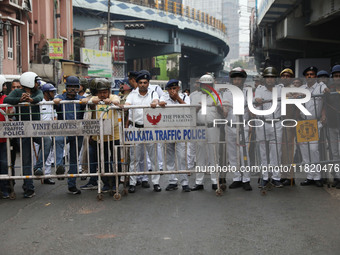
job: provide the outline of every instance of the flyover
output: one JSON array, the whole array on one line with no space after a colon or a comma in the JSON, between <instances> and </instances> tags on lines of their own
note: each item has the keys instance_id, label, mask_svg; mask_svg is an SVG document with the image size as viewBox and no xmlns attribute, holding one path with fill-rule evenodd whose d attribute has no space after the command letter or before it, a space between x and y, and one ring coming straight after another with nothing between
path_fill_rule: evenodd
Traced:
<instances>
[{"instance_id":1,"label":"flyover","mask_svg":"<svg viewBox=\"0 0 340 255\"><path fill-rule=\"evenodd\" d=\"M189 79L189 77L196 76L208 71L217 72L223 68L223 60L227 55L229 51L227 40L226 28L221 22L210 16L197 10L182 6L153 6L153 7L137 5L126 1L111 1L110 13L111 25L119 29L124 29L124 23L116 21L125 20L150 20L145 25L145 29L126 30L125 43L125 59L128 63L128 67L134 59L138 59L174 53L178 53L182 56L180 60L181 79L185 81ZM108 1L92 0L73 0L73 9L74 29L79 30L84 30L99 27L107 21Z\"/></svg>"}]
</instances>

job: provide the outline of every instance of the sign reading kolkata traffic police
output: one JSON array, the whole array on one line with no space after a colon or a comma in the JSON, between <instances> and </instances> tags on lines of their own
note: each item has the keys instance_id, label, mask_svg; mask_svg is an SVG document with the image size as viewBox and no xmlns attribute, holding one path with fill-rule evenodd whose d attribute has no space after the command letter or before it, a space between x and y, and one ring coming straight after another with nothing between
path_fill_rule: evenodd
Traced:
<instances>
[{"instance_id":1,"label":"sign reading kolkata traffic police","mask_svg":"<svg viewBox=\"0 0 340 255\"><path fill-rule=\"evenodd\" d=\"M100 120L59 120L57 121L12 121L0 122L0 137L4 138L25 137L32 137L55 136L73 136L96 135L100 135ZM112 125L111 120L103 120L104 135L110 135L112 131L111 129Z\"/></svg>"}]
</instances>

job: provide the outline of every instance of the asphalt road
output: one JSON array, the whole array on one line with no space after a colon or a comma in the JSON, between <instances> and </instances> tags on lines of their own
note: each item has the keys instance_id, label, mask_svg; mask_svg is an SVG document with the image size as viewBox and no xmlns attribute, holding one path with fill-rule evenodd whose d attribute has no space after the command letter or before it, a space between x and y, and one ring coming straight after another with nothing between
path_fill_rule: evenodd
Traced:
<instances>
[{"instance_id":1,"label":"asphalt road","mask_svg":"<svg viewBox=\"0 0 340 255\"><path fill-rule=\"evenodd\" d=\"M166 183L163 175L162 193L156 193L149 189L138 188L136 193L125 196L118 202L108 195L104 193L104 201L97 201L96 191L83 191L81 195L67 195L66 181L58 181L55 186L43 185L36 181L36 196L30 199L24 199L22 195L21 182L17 181L16 190L17 200L0 200L0 255L32 254L148 254L340 254L339 216L340 212L340 190L298 186L272 190L262 197L253 180L253 191L247 192L240 189L227 191L220 197L216 196L207 180L204 191L185 193L180 191L165 192ZM85 184L85 181L78 181L78 184Z\"/></svg>"}]
</instances>

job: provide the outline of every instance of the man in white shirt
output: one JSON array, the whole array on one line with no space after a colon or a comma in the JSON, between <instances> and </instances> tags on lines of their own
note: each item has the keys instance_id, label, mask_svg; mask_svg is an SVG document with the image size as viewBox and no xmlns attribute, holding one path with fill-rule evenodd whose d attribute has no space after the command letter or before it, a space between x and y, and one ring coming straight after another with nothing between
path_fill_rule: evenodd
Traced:
<instances>
[{"instance_id":1,"label":"man in white shirt","mask_svg":"<svg viewBox=\"0 0 340 255\"><path fill-rule=\"evenodd\" d=\"M140 73L136 79L138 86L136 93L130 93L126 100L125 105L131 105L146 106L150 105L153 109L156 107L159 101L158 94L153 91L149 88L149 84L150 76L144 73ZM145 144L138 144L130 149L130 172L134 172L141 168L139 167L141 155L144 151L145 147L150 157L151 163L151 171L158 171L158 161L156 156L155 158L155 151L158 148L153 144L147 143ZM140 128L144 128L143 117L143 108L136 109L130 109L129 117L130 127ZM160 175L152 175L152 181L155 193L161 191L159 184ZM137 180L136 176L130 176L130 182L129 193L134 193Z\"/></svg>"},{"instance_id":2,"label":"man in white shirt","mask_svg":"<svg viewBox=\"0 0 340 255\"><path fill-rule=\"evenodd\" d=\"M222 99L223 101L223 105L227 105L224 113L225 117L228 121L228 124L226 125L227 143L227 149L229 161L230 166L237 167L241 166L239 165L240 159L244 159L244 155L246 158L246 160L241 160L241 165L249 165L248 147L249 127L242 124L231 124L234 123L242 123L244 119L246 122L249 118L248 107L245 106L245 113L243 116L235 115L233 113L233 95L228 89L223 95ZM248 192L252 190L250 183L250 172L245 170L242 174L239 170L233 174L233 183L228 187L231 189L235 189L241 187ZM229 74L231 83L241 89L243 92L245 100L246 100L247 96L247 91L244 87L244 83L247 76L247 74L242 68L238 67L231 70ZM242 144L241 148L238 144ZM239 139L236 139L238 135ZM246 101L244 103L246 106Z\"/></svg>"},{"instance_id":3,"label":"man in white shirt","mask_svg":"<svg viewBox=\"0 0 340 255\"><path fill-rule=\"evenodd\" d=\"M186 165L185 150L185 143L168 143L165 145L166 157L166 165L168 171L176 171L184 170ZM167 84L165 88L168 92L163 95L160 99L159 105L164 108L166 105L181 104L190 104L190 100L189 97L179 92L180 87L179 86L179 81L172 78ZM170 174L169 183L165 191L177 190L177 184L178 180L175 174ZM190 188L188 184L188 178L187 174L179 174L180 180L181 185L184 192L191 192ZM176 164L176 158L178 163L178 169L175 168Z\"/></svg>"},{"instance_id":4,"label":"man in white shirt","mask_svg":"<svg viewBox=\"0 0 340 255\"><path fill-rule=\"evenodd\" d=\"M218 106L214 105L214 103L217 99L216 95L211 94L214 99L208 96L206 101L207 105L207 113L203 116L201 106L198 110L197 115L197 125L207 126L206 132L207 136L207 142L198 142L196 149L196 166L201 167L215 166L219 164L219 149L220 131L218 127L213 127L213 121L216 119L221 119L222 109ZM209 87L213 87L215 82L213 77L209 74L205 74L199 80L202 91L212 91ZM191 189L192 191L203 190L204 188L204 172L197 172L196 175L195 186ZM196 105L201 103L203 92L194 93L193 93L191 98L190 96L191 104ZM215 172L210 174L212 185L212 189L215 190L217 189L217 175Z\"/></svg>"},{"instance_id":5,"label":"man in white shirt","mask_svg":"<svg viewBox=\"0 0 340 255\"><path fill-rule=\"evenodd\" d=\"M272 121L272 119L281 119L281 109L280 104L278 104L273 114L257 116L259 120L256 124L256 134L257 143L259 147L261 165L266 167L269 163L270 166L279 166L281 158L282 125L276 121ZM258 106L257 110L267 110L271 108L273 103L273 89L277 88L277 94L280 95L282 86L276 84L276 79L278 76L277 70L273 67L268 67L263 71L264 82L265 86L258 87L255 92L255 101ZM275 187L280 188L284 186L280 181L281 175L280 171L274 170L272 174L272 183ZM266 170L262 172L262 179L259 187L265 187L269 181L269 174ZM267 142L268 144L269 151L267 153L266 147ZM268 161L267 154L270 156ZM263 122L263 126L259 125Z\"/></svg>"},{"instance_id":6,"label":"man in white shirt","mask_svg":"<svg viewBox=\"0 0 340 255\"><path fill-rule=\"evenodd\" d=\"M41 121L52 121L57 119L57 115L55 110L53 104L46 104L46 102L53 100L56 92L56 88L50 83L46 83L40 88L43 93L44 97L40 106L40 115ZM43 137L44 141L44 145L45 175L51 175L51 163L53 159L53 154L51 149L53 149L52 145L52 141L51 137ZM37 162L34 168L35 175L41 175L43 174L42 170L43 166L43 154L41 148L40 150L39 157ZM49 184L53 185L55 184L54 180L50 178L43 179L43 184ZM48 155L48 157L45 156Z\"/></svg>"},{"instance_id":7,"label":"man in white shirt","mask_svg":"<svg viewBox=\"0 0 340 255\"><path fill-rule=\"evenodd\" d=\"M318 122L318 131L320 135L320 129L322 126L321 122L325 122L326 116L325 110L323 107L323 97L313 97L313 96L322 94L329 91L327 87L324 83L318 83L316 79L317 77L317 67L312 66L305 69L303 73L306 79L306 83L300 87L310 91L312 97L304 106L312 115L308 116L304 115L301 111L301 118L305 120L309 120L316 119ZM319 145L318 141L314 141L308 142L299 143L299 145L302 157L302 164L317 163L320 161L319 149ZM321 178L321 171L309 171L306 166L305 171L307 174L307 178L305 181L301 182L301 186L305 186L314 185L318 187L322 187L323 185Z\"/></svg>"}]
</instances>

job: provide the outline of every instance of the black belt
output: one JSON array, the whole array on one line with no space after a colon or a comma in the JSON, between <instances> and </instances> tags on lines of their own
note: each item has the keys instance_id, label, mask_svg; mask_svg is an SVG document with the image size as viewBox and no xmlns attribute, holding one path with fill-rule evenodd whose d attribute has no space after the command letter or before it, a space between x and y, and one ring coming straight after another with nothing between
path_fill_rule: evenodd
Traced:
<instances>
[{"instance_id":1,"label":"black belt","mask_svg":"<svg viewBox=\"0 0 340 255\"><path fill-rule=\"evenodd\" d=\"M136 127L137 128L144 128L144 125L140 125L136 123L134 123L131 121L129 121L129 124Z\"/></svg>"}]
</instances>

